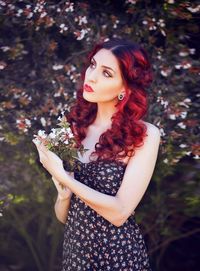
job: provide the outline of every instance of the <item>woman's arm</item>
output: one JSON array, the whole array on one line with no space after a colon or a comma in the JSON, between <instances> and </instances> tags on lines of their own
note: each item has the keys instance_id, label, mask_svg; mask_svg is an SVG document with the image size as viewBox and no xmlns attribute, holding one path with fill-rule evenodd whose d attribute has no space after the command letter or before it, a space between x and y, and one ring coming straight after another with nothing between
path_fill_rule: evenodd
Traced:
<instances>
[{"instance_id":1,"label":"woman's arm","mask_svg":"<svg viewBox=\"0 0 200 271\"><path fill-rule=\"evenodd\" d=\"M61 198L58 193L57 199L55 203L55 204L54 208L57 219L62 223L65 224L67 219L69 209L70 205L71 196L70 196L67 198Z\"/></svg>"},{"instance_id":2,"label":"woman's arm","mask_svg":"<svg viewBox=\"0 0 200 271\"><path fill-rule=\"evenodd\" d=\"M57 219L62 223L65 224L66 222L67 217L70 205L70 203L71 197L73 193L72 192L69 188L63 186L57 181L55 177L52 177L52 179L56 188L58 193L54 208ZM74 176L73 173L68 173L72 176Z\"/></svg>"},{"instance_id":3,"label":"woman's arm","mask_svg":"<svg viewBox=\"0 0 200 271\"><path fill-rule=\"evenodd\" d=\"M120 187L116 196L111 196L97 191L78 181L64 172L65 171L57 171L57 177L58 181L70 188L72 192L93 209L107 220L116 226L121 226L133 212L139 203L146 190L151 179L157 158L160 140L160 133L158 128L152 125L148 130L148 137L145 138L144 145L136 151L134 156L130 158L128 165L126 169L122 183Z\"/></svg>"},{"instance_id":4,"label":"woman's arm","mask_svg":"<svg viewBox=\"0 0 200 271\"><path fill-rule=\"evenodd\" d=\"M60 183L68 188L83 201L108 221L117 226L121 226L133 212L139 203L149 184L156 163L160 140L160 130L155 126L151 124L148 128L148 136L145 138L143 146L137 149L134 156L130 158L120 187L116 195L112 196L99 192L76 180L64 171L62 160L55 154L47 149L42 143L40 144L35 143L39 152L40 161L49 173L57 179Z\"/></svg>"}]
</instances>

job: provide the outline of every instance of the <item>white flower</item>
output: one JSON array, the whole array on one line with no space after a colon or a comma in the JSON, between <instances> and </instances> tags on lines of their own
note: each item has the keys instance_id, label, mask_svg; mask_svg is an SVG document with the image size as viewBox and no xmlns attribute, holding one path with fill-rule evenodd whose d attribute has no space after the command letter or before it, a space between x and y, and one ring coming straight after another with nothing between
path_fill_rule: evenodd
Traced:
<instances>
[{"instance_id":1,"label":"white flower","mask_svg":"<svg viewBox=\"0 0 200 271\"><path fill-rule=\"evenodd\" d=\"M86 24L88 23L86 16L82 16L84 17L80 17L79 20L79 25Z\"/></svg>"},{"instance_id":2,"label":"white flower","mask_svg":"<svg viewBox=\"0 0 200 271\"><path fill-rule=\"evenodd\" d=\"M158 28L154 25L153 25L149 27L149 30L156 30Z\"/></svg>"},{"instance_id":3,"label":"white flower","mask_svg":"<svg viewBox=\"0 0 200 271\"><path fill-rule=\"evenodd\" d=\"M40 16L42 18L46 16L48 14L46 12L42 12Z\"/></svg>"},{"instance_id":4,"label":"white flower","mask_svg":"<svg viewBox=\"0 0 200 271\"><path fill-rule=\"evenodd\" d=\"M181 69L179 68L187 69L191 67L192 66L191 63L187 62L188 63L176 64L175 67L177 69Z\"/></svg>"},{"instance_id":5,"label":"white flower","mask_svg":"<svg viewBox=\"0 0 200 271\"><path fill-rule=\"evenodd\" d=\"M54 133L56 133L56 129L54 128L53 128L50 130Z\"/></svg>"},{"instance_id":6,"label":"white flower","mask_svg":"<svg viewBox=\"0 0 200 271\"><path fill-rule=\"evenodd\" d=\"M165 77L169 76L168 75L167 71L161 70L160 74L161 72L161 76L162 75Z\"/></svg>"},{"instance_id":7,"label":"white flower","mask_svg":"<svg viewBox=\"0 0 200 271\"><path fill-rule=\"evenodd\" d=\"M0 64L0 70L3 70L5 67L5 65Z\"/></svg>"},{"instance_id":8,"label":"white flower","mask_svg":"<svg viewBox=\"0 0 200 271\"><path fill-rule=\"evenodd\" d=\"M45 126L46 126L46 121L44 117L41 117L40 120L42 125Z\"/></svg>"},{"instance_id":9,"label":"white flower","mask_svg":"<svg viewBox=\"0 0 200 271\"><path fill-rule=\"evenodd\" d=\"M200 11L200 5L198 5L194 8L191 7L187 7L187 8L190 12L195 13L199 11Z\"/></svg>"},{"instance_id":10,"label":"white flower","mask_svg":"<svg viewBox=\"0 0 200 271\"><path fill-rule=\"evenodd\" d=\"M69 5L67 6L69 7L65 8L66 13L67 12L73 12L74 10L74 3L70 3L69 1L65 3Z\"/></svg>"},{"instance_id":11,"label":"white flower","mask_svg":"<svg viewBox=\"0 0 200 271\"><path fill-rule=\"evenodd\" d=\"M65 133L66 131L65 127L64 129L63 127L60 131L60 133Z\"/></svg>"},{"instance_id":12,"label":"white flower","mask_svg":"<svg viewBox=\"0 0 200 271\"><path fill-rule=\"evenodd\" d=\"M198 155L196 155L192 158L196 159L200 159L200 156Z\"/></svg>"},{"instance_id":13,"label":"white flower","mask_svg":"<svg viewBox=\"0 0 200 271\"><path fill-rule=\"evenodd\" d=\"M49 134L50 139L51 138L52 139L56 138L56 134L52 132Z\"/></svg>"},{"instance_id":14,"label":"white flower","mask_svg":"<svg viewBox=\"0 0 200 271\"><path fill-rule=\"evenodd\" d=\"M166 36L166 32L162 29L161 28L161 33L164 35L162 36Z\"/></svg>"},{"instance_id":15,"label":"white flower","mask_svg":"<svg viewBox=\"0 0 200 271\"><path fill-rule=\"evenodd\" d=\"M187 115L187 112L184 111L183 113L182 111L180 115L182 119L185 119Z\"/></svg>"},{"instance_id":16,"label":"white flower","mask_svg":"<svg viewBox=\"0 0 200 271\"><path fill-rule=\"evenodd\" d=\"M184 102L189 103L191 102L191 99L190 98L186 98L185 100L184 98Z\"/></svg>"},{"instance_id":17,"label":"white flower","mask_svg":"<svg viewBox=\"0 0 200 271\"><path fill-rule=\"evenodd\" d=\"M190 54L193 54L191 55L195 54L196 49L194 48L190 48L189 50Z\"/></svg>"},{"instance_id":18,"label":"white flower","mask_svg":"<svg viewBox=\"0 0 200 271\"><path fill-rule=\"evenodd\" d=\"M63 33L63 32L68 30L68 28L63 22L60 26L61 30L60 32Z\"/></svg>"},{"instance_id":19,"label":"white flower","mask_svg":"<svg viewBox=\"0 0 200 271\"><path fill-rule=\"evenodd\" d=\"M63 69L63 65L59 64L54 64L56 65L53 65L52 69L54 70L58 70Z\"/></svg>"},{"instance_id":20,"label":"white flower","mask_svg":"<svg viewBox=\"0 0 200 271\"><path fill-rule=\"evenodd\" d=\"M179 56L186 57L184 56L188 56L189 53L186 51L180 51L179 54Z\"/></svg>"},{"instance_id":21,"label":"white flower","mask_svg":"<svg viewBox=\"0 0 200 271\"><path fill-rule=\"evenodd\" d=\"M155 124L158 126L160 126L160 121L159 121Z\"/></svg>"},{"instance_id":22,"label":"white flower","mask_svg":"<svg viewBox=\"0 0 200 271\"><path fill-rule=\"evenodd\" d=\"M88 32L89 29L81 29L80 34L77 38L77 40L82 40Z\"/></svg>"},{"instance_id":23,"label":"white flower","mask_svg":"<svg viewBox=\"0 0 200 271\"><path fill-rule=\"evenodd\" d=\"M161 105L165 106L163 107L166 108L168 106L169 102L167 101L162 100L160 101Z\"/></svg>"},{"instance_id":24,"label":"white flower","mask_svg":"<svg viewBox=\"0 0 200 271\"><path fill-rule=\"evenodd\" d=\"M29 128L31 125L31 121L27 119L25 119L25 123Z\"/></svg>"},{"instance_id":25,"label":"white flower","mask_svg":"<svg viewBox=\"0 0 200 271\"><path fill-rule=\"evenodd\" d=\"M185 129L186 127L186 125L182 122L181 122L177 124L180 128Z\"/></svg>"},{"instance_id":26,"label":"white flower","mask_svg":"<svg viewBox=\"0 0 200 271\"><path fill-rule=\"evenodd\" d=\"M167 134L165 133L163 128L159 128L161 136L165 136Z\"/></svg>"},{"instance_id":27,"label":"white flower","mask_svg":"<svg viewBox=\"0 0 200 271\"><path fill-rule=\"evenodd\" d=\"M73 92L73 98L75 98L76 100L77 96L77 92Z\"/></svg>"},{"instance_id":28,"label":"white flower","mask_svg":"<svg viewBox=\"0 0 200 271\"><path fill-rule=\"evenodd\" d=\"M180 64L176 64L175 67L176 69L180 69L182 66Z\"/></svg>"},{"instance_id":29,"label":"white flower","mask_svg":"<svg viewBox=\"0 0 200 271\"><path fill-rule=\"evenodd\" d=\"M15 10L15 6L12 4L8 4L9 9L11 10Z\"/></svg>"},{"instance_id":30,"label":"white flower","mask_svg":"<svg viewBox=\"0 0 200 271\"><path fill-rule=\"evenodd\" d=\"M6 3L4 1L0 1L0 5L2 6L6 6Z\"/></svg>"},{"instance_id":31,"label":"white flower","mask_svg":"<svg viewBox=\"0 0 200 271\"><path fill-rule=\"evenodd\" d=\"M180 148L184 148L188 146L185 144L180 144L179 146Z\"/></svg>"},{"instance_id":32,"label":"white flower","mask_svg":"<svg viewBox=\"0 0 200 271\"><path fill-rule=\"evenodd\" d=\"M178 104L186 107L187 108L189 108L189 106L184 102L185 100L183 102L179 102ZM186 114L188 113L186 112L185 112Z\"/></svg>"},{"instance_id":33,"label":"white flower","mask_svg":"<svg viewBox=\"0 0 200 271\"><path fill-rule=\"evenodd\" d=\"M39 136L44 139L47 137L47 136L44 130L39 130L38 132L38 136Z\"/></svg>"},{"instance_id":34,"label":"white flower","mask_svg":"<svg viewBox=\"0 0 200 271\"><path fill-rule=\"evenodd\" d=\"M60 97L62 95L58 92L57 91L54 95L54 97Z\"/></svg>"},{"instance_id":35,"label":"white flower","mask_svg":"<svg viewBox=\"0 0 200 271\"><path fill-rule=\"evenodd\" d=\"M142 23L145 25L149 24L148 23L148 21L144 20Z\"/></svg>"},{"instance_id":36,"label":"white flower","mask_svg":"<svg viewBox=\"0 0 200 271\"><path fill-rule=\"evenodd\" d=\"M71 128L67 128L67 133L69 137L69 138L73 138L74 136L71 130Z\"/></svg>"},{"instance_id":37,"label":"white flower","mask_svg":"<svg viewBox=\"0 0 200 271\"><path fill-rule=\"evenodd\" d=\"M11 49L10 48L9 46L3 46L1 47L0 48L4 51L2 52L6 52Z\"/></svg>"},{"instance_id":38,"label":"white flower","mask_svg":"<svg viewBox=\"0 0 200 271\"><path fill-rule=\"evenodd\" d=\"M159 22L158 20L157 25L159 25L161 27L165 27L165 24L163 19L159 19Z\"/></svg>"},{"instance_id":39,"label":"white flower","mask_svg":"<svg viewBox=\"0 0 200 271\"><path fill-rule=\"evenodd\" d=\"M170 114L169 117L170 119L175 120L176 120L176 115L174 114Z\"/></svg>"},{"instance_id":40,"label":"white flower","mask_svg":"<svg viewBox=\"0 0 200 271\"><path fill-rule=\"evenodd\" d=\"M163 160L164 163L168 163L168 159L167 158Z\"/></svg>"},{"instance_id":41,"label":"white flower","mask_svg":"<svg viewBox=\"0 0 200 271\"><path fill-rule=\"evenodd\" d=\"M24 12L22 11L24 10L20 9L16 12L19 12L15 15L17 16L19 16Z\"/></svg>"},{"instance_id":42,"label":"white flower","mask_svg":"<svg viewBox=\"0 0 200 271\"><path fill-rule=\"evenodd\" d=\"M192 65L189 63L185 63L187 64L182 65L183 69L187 69L191 67Z\"/></svg>"},{"instance_id":43,"label":"white flower","mask_svg":"<svg viewBox=\"0 0 200 271\"><path fill-rule=\"evenodd\" d=\"M64 142L64 144L68 144L69 142L67 138Z\"/></svg>"}]
</instances>

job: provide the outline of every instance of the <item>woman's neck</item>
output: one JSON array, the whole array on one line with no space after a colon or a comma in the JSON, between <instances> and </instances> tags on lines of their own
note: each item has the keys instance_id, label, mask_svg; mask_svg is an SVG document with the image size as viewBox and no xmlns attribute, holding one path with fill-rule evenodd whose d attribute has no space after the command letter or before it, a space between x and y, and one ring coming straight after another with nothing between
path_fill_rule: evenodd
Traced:
<instances>
[{"instance_id":1,"label":"woman's neck","mask_svg":"<svg viewBox=\"0 0 200 271\"><path fill-rule=\"evenodd\" d=\"M112 122L111 117L112 119L113 114L117 112L117 110L114 103L113 104L113 100L112 103L98 103L97 106L97 114L95 119L93 123L94 126L102 128L111 127Z\"/></svg>"}]
</instances>

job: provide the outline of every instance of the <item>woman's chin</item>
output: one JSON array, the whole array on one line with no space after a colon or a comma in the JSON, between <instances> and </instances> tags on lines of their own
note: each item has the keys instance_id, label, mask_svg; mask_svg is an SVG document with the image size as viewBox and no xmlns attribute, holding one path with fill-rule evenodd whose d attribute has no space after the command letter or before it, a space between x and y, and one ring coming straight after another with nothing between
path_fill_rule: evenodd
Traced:
<instances>
[{"instance_id":1,"label":"woman's chin","mask_svg":"<svg viewBox=\"0 0 200 271\"><path fill-rule=\"evenodd\" d=\"M92 94L93 93L86 93L84 90L83 95L84 100L87 100L85 101L96 103L97 102L92 96L91 98Z\"/></svg>"}]
</instances>

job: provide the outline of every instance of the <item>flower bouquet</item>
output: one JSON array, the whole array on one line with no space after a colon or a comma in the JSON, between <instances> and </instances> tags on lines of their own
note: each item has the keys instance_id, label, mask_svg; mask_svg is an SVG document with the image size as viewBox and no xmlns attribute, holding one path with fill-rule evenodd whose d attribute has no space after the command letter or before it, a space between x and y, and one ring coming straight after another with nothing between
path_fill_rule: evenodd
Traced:
<instances>
[{"instance_id":1,"label":"flower bouquet","mask_svg":"<svg viewBox=\"0 0 200 271\"><path fill-rule=\"evenodd\" d=\"M48 134L43 130L39 130L37 134L38 135L34 135L35 139L33 140L38 140L44 144L47 148L49 150L53 152L60 157L63 161L63 165L65 169L65 170L70 172L74 171L75 163L76 159L78 159L78 153L79 151L82 156L88 149L84 149L83 145L80 145L80 147L77 147L76 141L69 124L67 121L67 119L63 113L62 116L58 118L59 122L58 124L59 128L52 128L50 133Z\"/></svg>"}]
</instances>

